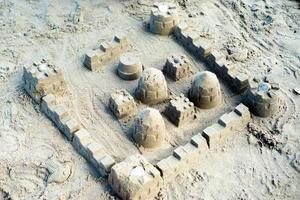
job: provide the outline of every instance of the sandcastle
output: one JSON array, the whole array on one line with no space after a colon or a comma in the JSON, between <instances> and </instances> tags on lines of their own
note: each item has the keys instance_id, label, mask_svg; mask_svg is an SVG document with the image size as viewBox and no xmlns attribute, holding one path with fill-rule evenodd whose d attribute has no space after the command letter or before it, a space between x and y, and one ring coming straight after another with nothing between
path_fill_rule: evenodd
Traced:
<instances>
[{"instance_id":1,"label":"sandcastle","mask_svg":"<svg viewBox=\"0 0 300 200\"><path fill-rule=\"evenodd\" d=\"M197 106L201 108L207 109L212 108L221 103L222 99L219 81L214 73L206 71L202 72L200 72L196 74L193 80L192 85L189 91L189 97L192 102Z\"/></svg>"},{"instance_id":2,"label":"sandcastle","mask_svg":"<svg viewBox=\"0 0 300 200\"><path fill-rule=\"evenodd\" d=\"M115 35L112 41L106 41L102 43L101 42L100 48L99 48L95 50L91 50L87 52L84 59L84 63L83 63L85 67L92 71L96 71L100 69L102 65L106 63L119 55L124 52L129 48L129 45L125 36L121 34L116 34L118 35Z\"/></svg>"},{"instance_id":3,"label":"sandcastle","mask_svg":"<svg viewBox=\"0 0 300 200\"><path fill-rule=\"evenodd\" d=\"M143 102L143 103L151 105L159 103L167 99L168 97L168 92L167 83L163 74L160 70L153 68L147 68L142 74L139 80L138 85L135 91L136 98Z\"/></svg>"},{"instance_id":4,"label":"sandcastle","mask_svg":"<svg viewBox=\"0 0 300 200\"><path fill-rule=\"evenodd\" d=\"M44 60L40 61L42 62L35 63L30 67L24 67L23 79L24 83L24 88L29 95L38 103L42 102L41 101L41 98L47 95L48 94L62 95L66 94L68 90L67 89L66 83L61 69L56 66L49 64Z\"/></svg>"},{"instance_id":5,"label":"sandcastle","mask_svg":"<svg viewBox=\"0 0 300 200\"><path fill-rule=\"evenodd\" d=\"M170 3L155 3L151 11L149 26L151 32L156 34L165 35L169 35L173 33L177 24L179 20L176 7L174 4Z\"/></svg>"},{"instance_id":6,"label":"sandcastle","mask_svg":"<svg viewBox=\"0 0 300 200\"><path fill-rule=\"evenodd\" d=\"M265 82L263 81L259 83L252 81L251 80L250 85L250 86L245 95L243 100L246 105L248 105L251 111L254 114L260 117L268 117L274 114L278 109L280 104L280 100L278 92L279 89L278 84Z\"/></svg>"},{"instance_id":7,"label":"sandcastle","mask_svg":"<svg viewBox=\"0 0 300 200\"><path fill-rule=\"evenodd\" d=\"M157 168L156 168L146 160L141 154L136 154L129 157L123 161L113 166L111 172L109 176L109 182L111 186L118 196L125 200L135 200L152 199L156 196L159 191L163 181Z\"/></svg>"},{"instance_id":8,"label":"sandcastle","mask_svg":"<svg viewBox=\"0 0 300 200\"><path fill-rule=\"evenodd\" d=\"M171 78L176 81L177 81L185 77L188 77L191 73L192 75L193 71L191 67L191 64L186 55L173 55L169 57L168 57L163 69L163 72Z\"/></svg>"},{"instance_id":9,"label":"sandcastle","mask_svg":"<svg viewBox=\"0 0 300 200\"><path fill-rule=\"evenodd\" d=\"M117 118L123 118L132 114L136 113L137 107L133 97L124 89L120 89L122 90L117 90L117 91L111 94L109 101L109 106L112 111Z\"/></svg>"},{"instance_id":10,"label":"sandcastle","mask_svg":"<svg viewBox=\"0 0 300 200\"><path fill-rule=\"evenodd\" d=\"M140 75L143 69L143 68L142 64L140 60L135 54L131 53L125 53L120 56L120 61L118 67L118 74L122 79L129 80L133 80L139 78Z\"/></svg>"},{"instance_id":11,"label":"sandcastle","mask_svg":"<svg viewBox=\"0 0 300 200\"><path fill-rule=\"evenodd\" d=\"M169 120L177 126L180 126L189 122L193 120L195 116L194 104L193 103L189 101L190 100L183 95L185 94L180 94L182 95L178 96L171 100L167 108L166 109L165 113Z\"/></svg>"},{"instance_id":12,"label":"sandcastle","mask_svg":"<svg viewBox=\"0 0 300 200\"><path fill-rule=\"evenodd\" d=\"M152 148L160 146L163 142L164 141L166 132L164 120L158 110L151 108L145 108L138 112L137 117L136 116L133 133L133 138L135 142L136 142L138 146L142 146L146 148Z\"/></svg>"},{"instance_id":13,"label":"sandcastle","mask_svg":"<svg viewBox=\"0 0 300 200\"><path fill-rule=\"evenodd\" d=\"M28 70L24 70L25 90L34 98L41 101L41 109L67 138L78 152L99 172L102 177L108 177L108 181L114 192L122 199L154 199L163 184L173 181L175 177L189 169L197 159L211 149L216 148L231 133L240 131L245 128L250 119L250 113L248 108L242 104L237 105L232 112L225 113L212 124L195 134L188 139L186 144L173 146L169 150L170 154L155 160L146 160L149 152L156 154L170 144L163 145L168 132L169 124L165 125L163 117L158 110L135 102L134 98L125 89L120 89L110 95L108 106L118 119L127 118L116 122L122 127L119 132L131 130L134 143L140 148L140 154L130 156L125 159L115 153L111 156L101 140L96 141L93 137L93 131L89 132L72 113L72 109L57 101L56 95L66 93L65 84L59 70L54 69L55 78L51 79L52 75L44 79L36 79ZM201 110L193 106L207 109L212 108L221 103L222 97L219 82L215 74L207 71L198 73L194 78L187 99L181 92L187 92L187 87L179 91L172 91L171 84L179 84L173 81L170 85L170 93L174 94L168 103L169 94L166 79L160 70L153 68L148 68L141 74L143 68L139 59L130 53L121 55L117 71L119 76L126 80L130 80L140 78L135 93L136 98L145 104L152 105L156 108L165 109L165 117L179 128L171 127L177 132L188 127L179 127L196 121L192 126L196 127L198 122L203 123L195 118L195 110ZM185 48L198 58L204 58L210 68L218 74L222 75L226 81L240 92L248 87L248 77L244 74L239 72L235 66L227 62L225 56L218 51L213 50L209 41L195 32L188 26L181 24L177 26L178 20L175 7L156 4L150 20L150 30L155 33L163 35L172 34L175 28L175 38L181 42ZM116 36L113 41L109 43L105 42L101 44L100 49L94 50L86 55L84 63L87 68L93 71L99 69L104 63L125 52L128 47L128 43L125 37ZM163 70L165 74L176 81L189 76L191 72L191 64L184 55L175 55L168 58ZM140 110L133 121L129 116L133 115L139 108ZM97 134L101 134L108 129L97 130ZM131 92L134 90L126 84L126 89ZM250 107L254 106L255 102L251 100ZM263 101L264 106L272 107ZM266 88L263 84L258 88ZM252 90L247 91L254 96ZM247 99L253 99L250 94ZM120 162L115 164L115 159ZM123 88L123 84L118 87ZM118 137L123 137L121 133ZM191 80L187 79L186 83Z\"/></svg>"}]
</instances>

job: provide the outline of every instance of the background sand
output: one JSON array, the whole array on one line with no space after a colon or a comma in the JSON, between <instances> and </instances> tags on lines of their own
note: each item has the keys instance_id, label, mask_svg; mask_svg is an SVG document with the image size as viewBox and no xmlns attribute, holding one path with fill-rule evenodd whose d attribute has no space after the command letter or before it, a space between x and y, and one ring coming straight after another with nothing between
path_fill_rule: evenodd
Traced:
<instances>
[{"instance_id":1,"label":"background sand","mask_svg":"<svg viewBox=\"0 0 300 200\"><path fill-rule=\"evenodd\" d=\"M132 93L138 81L124 82L115 75L117 60L107 64L101 72L93 73L82 67L83 55L87 50L97 47L101 41L112 38L113 33L120 31L126 33L134 51L138 53L145 66L161 68L167 56L175 52L188 53L170 38L156 36L143 31L143 21L147 21L152 0L110 1L92 0L88 1L54 0L50 1L26 0L0 0L0 199L115 199L105 180L101 179L82 157L77 154L71 145L59 132L25 93L22 88L22 65L45 57L63 69L72 95L73 111L81 122L106 148L118 161L138 151L127 136L123 134L128 132L131 123L118 122L107 109L108 95L116 89L125 88ZM215 48L230 52L235 51L238 55L247 50L247 57L237 62L241 71L247 69L256 77L267 76L280 84L282 96L285 102L277 114L269 119L254 118L249 130L238 133L219 148L209 153L197 162L194 169L182 175L175 181L161 190L158 199L300 199L300 175L300 96L294 93L292 89L300 87L300 8L299 1L276 0L270 1L242 0L186 0L177 1L181 6L181 15L194 23L202 33L212 37ZM193 134L213 122L215 118L232 109L238 102L240 97L231 93L227 86L222 84L223 91L226 96L224 105L212 111L202 124L177 129L167 121L171 135L166 154L175 146L185 142ZM177 94L184 91L190 80L186 79L179 84L173 84L168 80L171 91ZM253 136L259 133L275 144L273 149ZM192 61L195 71L205 69L205 65L189 56ZM159 158L152 154L153 161Z\"/></svg>"}]
</instances>

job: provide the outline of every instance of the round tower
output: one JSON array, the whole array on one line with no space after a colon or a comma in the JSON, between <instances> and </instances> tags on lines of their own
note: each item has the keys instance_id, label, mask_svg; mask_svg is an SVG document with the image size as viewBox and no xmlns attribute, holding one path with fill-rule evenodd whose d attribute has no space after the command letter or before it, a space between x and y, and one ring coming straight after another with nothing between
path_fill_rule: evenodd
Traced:
<instances>
[{"instance_id":1,"label":"round tower","mask_svg":"<svg viewBox=\"0 0 300 200\"><path fill-rule=\"evenodd\" d=\"M189 91L189 97L192 102L198 107L206 109L212 108L221 103L222 98L221 94L220 85L216 75L213 73L208 71L204 71L196 74L192 82L192 85Z\"/></svg>"},{"instance_id":2,"label":"round tower","mask_svg":"<svg viewBox=\"0 0 300 200\"><path fill-rule=\"evenodd\" d=\"M261 117L266 117L270 116L275 113L278 109L280 104L280 100L279 95L277 91L279 90L278 84L274 83L268 83L263 81L259 83L252 81L251 81L249 85L250 85L244 97L243 101L250 109L253 114L258 116Z\"/></svg>"},{"instance_id":3,"label":"round tower","mask_svg":"<svg viewBox=\"0 0 300 200\"><path fill-rule=\"evenodd\" d=\"M140 146L142 146L146 148L152 148L157 147L161 145L165 137L165 124L163 119L161 115L158 110L151 108L143 108L137 115L135 122L133 134L133 138L136 143Z\"/></svg>"},{"instance_id":4,"label":"round tower","mask_svg":"<svg viewBox=\"0 0 300 200\"><path fill-rule=\"evenodd\" d=\"M139 78L140 75L142 71L142 64L140 60L135 54L131 53L125 53L120 56L120 61L118 67L118 74L122 79L129 80L133 80Z\"/></svg>"},{"instance_id":5,"label":"round tower","mask_svg":"<svg viewBox=\"0 0 300 200\"><path fill-rule=\"evenodd\" d=\"M137 98L138 99L144 103L151 105L159 103L163 101L168 98L168 92L167 83L163 74L160 70L153 68L147 68L142 74L139 80L138 85L138 86L135 91L135 94Z\"/></svg>"},{"instance_id":6,"label":"round tower","mask_svg":"<svg viewBox=\"0 0 300 200\"><path fill-rule=\"evenodd\" d=\"M156 34L165 35L169 35L173 33L178 23L178 17L177 10L175 5L170 3L155 3L151 11L149 26L151 32Z\"/></svg>"}]
</instances>

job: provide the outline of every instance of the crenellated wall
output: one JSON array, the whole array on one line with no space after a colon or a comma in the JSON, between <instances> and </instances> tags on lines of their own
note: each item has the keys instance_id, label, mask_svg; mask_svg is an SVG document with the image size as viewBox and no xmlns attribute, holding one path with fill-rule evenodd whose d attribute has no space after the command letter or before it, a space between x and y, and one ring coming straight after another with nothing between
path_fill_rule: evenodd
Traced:
<instances>
[{"instance_id":1,"label":"crenellated wall","mask_svg":"<svg viewBox=\"0 0 300 200\"><path fill-rule=\"evenodd\" d=\"M206 152L211 148L215 148L227 137L231 134L242 130L245 128L250 120L250 113L248 107L240 103L232 112L224 114L220 117L216 123L204 129L201 133L195 134L187 144L177 147L170 156L158 162L156 166L161 173L163 179L165 183L171 182L174 178L184 171L188 170L192 167L194 162L198 156Z\"/></svg>"},{"instance_id":2,"label":"crenellated wall","mask_svg":"<svg viewBox=\"0 0 300 200\"><path fill-rule=\"evenodd\" d=\"M106 41L102 43L101 42L100 48L93 50L88 51L85 56L84 61L84 63L83 63L85 67L92 71L96 71L100 69L102 65L106 63L115 57L126 51L128 49L129 45L125 36L120 34L121 35L115 35L113 40L111 41Z\"/></svg>"},{"instance_id":3,"label":"crenellated wall","mask_svg":"<svg viewBox=\"0 0 300 200\"><path fill-rule=\"evenodd\" d=\"M81 126L77 119L72 116L69 111L67 107L63 104L57 103L54 94L50 94L42 98L41 106L41 110L55 125L66 137L71 143L78 153L82 155L103 177L107 176L110 171L110 169L115 162L113 158L105 152L105 150L102 144L95 142L90 133L85 129Z\"/></svg>"},{"instance_id":4,"label":"crenellated wall","mask_svg":"<svg viewBox=\"0 0 300 200\"><path fill-rule=\"evenodd\" d=\"M180 23L176 28L174 33L175 39L197 58L205 61L208 65L210 70L214 71L216 73L225 80L226 80L233 89L239 92L243 92L248 88L249 84L249 76L245 73L239 72L236 68L236 66L226 60L225 56L219 51L212 48L211 42L206 38L199 35L196 30L191 27L186 23Z\"/></svg>"}]
</instances>

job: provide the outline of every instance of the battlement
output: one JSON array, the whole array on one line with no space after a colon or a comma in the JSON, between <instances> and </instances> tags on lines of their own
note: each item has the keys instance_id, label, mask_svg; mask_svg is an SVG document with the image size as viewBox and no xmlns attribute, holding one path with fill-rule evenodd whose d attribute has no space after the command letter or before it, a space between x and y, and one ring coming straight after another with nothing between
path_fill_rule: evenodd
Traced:
<instances>
[{"instance_id":1,"label":"battlement","mask_svg":"<svg viewBox=\"0 0 300 200\"><path fill-rule=\"evenodd\" d=\"M113 40L111 41L106 41L100 44L100 48L99 49L91 50L87 52L84 59L84 63L83 63L85 67L92 71L96 71L100 69L102 65L106 63L119 55L127 50L129 46L128 42L125 36L120 34L119 35L115 35Z\"/></svg>"},{"instance_id":2,"label":"battlement","mask_svg":"<svg viewBox=\"0 0 300 200\"><path fill-rule=\"evenodd\" d=\"M48 94L52 94L62 96L66 94L68 89L67 88L65 80L61 69L56 66L49 64L44 60L42 60L42 61L38 63L34 63L32 66L23 68L24 73L23 74L24 88L27 93L38 103L40 103L42 97L46 96Z\"/></svg>"},{"instance_id":3,"label":"battlement","mask_svg":"<svg viewBox=\"0 0 300 200\"><path fill-rule=\"evenodd\" d=\"M209 54L211 53L212 49L212 45L210 40L204 37L200 37L202 36L197 32L195 28L190 26L187 23L183 22L177 25L174 33L175 37L175 39L179 42L189 51L195 56L198 58L202 59L206 59Z\"/></svg>"},{"instance_id":4,"label":"battlement","mask_svg":"<svg viewBox=\"0 0 300 200\"><path fill-rule=\"evenodd\" d=\"M195 116L194 104L193 103L189 101L190 100L183 95L185 94L181 94L178 98L178 96L171 100L167 108L166 109L165 113L169 120L177 126L180 126L189 122L193 120Z\"/></svg>"},{"instance_id":5,"label":"battlement","mask_svg":"<svg viewBox=\"0 0 300 200\"><path fill-rule=\"evenodd\" d=\"M162 184L162 179L160 175L160 172L141 155L140 154L136 154L129 157L123 161L114 165L111 170L109 177L109 183L116 194L123 199L139 200L142 199L153 199L158 193Z\"/></svg>"},{"instance_id":6,"label":"battlement","mask_svg":"<svg viewBox=\"0 0 300 200\"><path fill-rule=\"evenodd\" d=\"M73 117L67 107L63 104L57 102L53 94L50 94L42 98L41 106L41 110L56 126L65 136L72 143L74 147L78 152L80 154L90 162L99 173L103 176L107 176L110 170L111 166L115 163L114 159L105 152L103 146L100 144L95 142L88 131L81 127L80 123Z\"/></svg>"},{"instance_id":7,"label":"battlement","mask_svg":"<svg viewBox=\"0 0 300 200\"><path fill-rule=\"evenodd\" d=\"M177 9L175 4L169 3L159 3L159 2L154 4L152 9L149 24L150 32L162 35L169 35L173 33L175 28L178 23L179 19L177 12Z\"/></svg>"},{"instance_id":8,"label":"battlement","mask_svg":"<svg viewBox=\"0 0 300 200\"><path fill-rule=\"evenodd\" d=\"M213 50L209 55L207 58L207 62L211 69L221 76L225 81L227 81L232 88L239 92L242 92L246 90L249 86L249 75L245 73L239 72L237 65L234 64L227 60L226 59L225 55L221 52L219 51Z\"/></svg>"},{"instance_id":9,"label":"battlement","mask_svg":"<svg viewBox=\"0 0 300 200\"><path fill-rule=\"evenodd\" d=\"M226 60L226 56L219 51L213 49L210 40L204 37L199 34L196 29L190 26L186 23L180 23L175 30L175 39L180 43L197 58L206 61L211 70L218 74L221 77L226 80L233 89L239 92L243 92L248 88L249 84L249 76L245 73L239 72L233 64Z\"/></svg>"},{"instance_id":10,"label":"battlement","mask_svg":"<svg viewBox=\"0 0 300 200\"><path fill-rule=\"evenodd\" d=\"M204 154L211 148L216 148L218 144L227 137L231 133L240 131L245 128L250 120L250 113L248 107L240 103L232 112L224 114L220 117L216 123L204 129L201 133L195 134L187 144L177 147L170 156L158 162L156 166L161 173L163 179L165 183L171 182L174 178L184 171L188 170L192 167L195 160L197 160L198 156Z\"/></svg>"},{"instance_id":11,"label":"battlement","mask_svg":"<svg viewBox=\"0 0 300 200\"><path fill-rule=\"evenodd\" d=\"M222 115L216 123L206 128L202 131L202 136L206 139L208 144L210 148L214 148L218 146L223 139L227 138L230 133L237 132L243 129L247 125L250 120L250 113L249 108L242 104L239 104L232 112L228 113Z\"/></svg>"}]
</instances>

